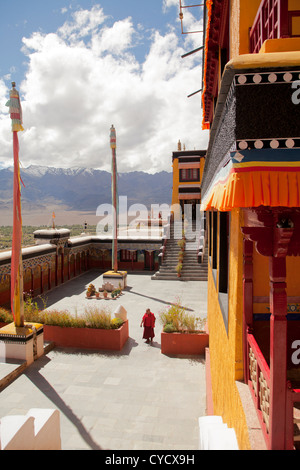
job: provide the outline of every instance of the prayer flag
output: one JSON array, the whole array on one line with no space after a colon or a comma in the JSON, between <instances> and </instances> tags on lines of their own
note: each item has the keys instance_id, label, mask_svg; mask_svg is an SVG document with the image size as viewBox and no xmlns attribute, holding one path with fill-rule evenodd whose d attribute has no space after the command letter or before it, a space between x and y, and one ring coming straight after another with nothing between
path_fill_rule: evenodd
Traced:
<instances>
[{"instance_id":1,"label":"prayer flag","mask_svg":"<svg viewBox=\"0 0 300 470\"><path fill-rule=\"evenodd\" d=\"M10 116L12 121L13 143L14 170L13 185L13 233L12 244L11 267L11 308L15 324L18 327L24 326L23 282L22 245L22 227L21 204L21 184L19 158L19 149L18 132L24 130L22 124L22 110L18 91L16 90L14 81L12 83L12 88L10 91L10 99L6 104L9 108Z\"/></svg>"},{"instance_id":2,"label":"prayer flag","mask_svg":"<svg viewBox=\"0 0 300 470\"><path fill-rule=\"evenodd\" d=\"M116 152L116 132L114 127L112 124L110 131L110 144L112 151L112 194L113 216L113 224L112 247L112 268L115 273L118 269L117 252L117 247L118 225L118 202L117 179L117 175Z\"/></svg>"}]
</instances>

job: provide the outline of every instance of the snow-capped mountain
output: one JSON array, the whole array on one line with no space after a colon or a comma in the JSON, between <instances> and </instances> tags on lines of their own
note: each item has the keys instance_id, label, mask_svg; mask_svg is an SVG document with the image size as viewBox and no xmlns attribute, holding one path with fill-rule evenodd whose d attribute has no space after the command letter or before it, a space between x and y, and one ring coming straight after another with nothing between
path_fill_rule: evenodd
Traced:
<instances>
[{"instance_id":1,"label":"snow-capped mountain","mask_svg":"<svg viewBox=\"0 0 300 470\"><path fill-rule=\"evenodd\" d=\"M74 168L66 169L32 165L27 168L21 168L20 171L23 184L22 189L22 203L46 204L52 202L66 206L71 210L82 211L95 211L100 204L111 203L111 174L105 171L88 168ZM136 203L143 204L149 208L153 204L170 204L172 195L172 173L164 172L153 174L141 172L131 172L118 174L118 190L119 196L127 196L128 206ZM13 198L13 168L0 169L0 204L11 205Z\"/></svg>"}]
</instances>

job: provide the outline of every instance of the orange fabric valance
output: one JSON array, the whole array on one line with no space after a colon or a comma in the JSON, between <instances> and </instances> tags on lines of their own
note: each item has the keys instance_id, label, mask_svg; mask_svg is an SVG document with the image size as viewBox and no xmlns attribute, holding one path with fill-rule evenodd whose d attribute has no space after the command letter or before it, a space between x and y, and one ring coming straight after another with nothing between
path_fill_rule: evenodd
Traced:
<instances>
[{"instance_id":1,"label":"orange fabric valance","mask_svg":"<svg viewBox=\"0 0 300 470\"><path fill-rule=\"evenodd\" d=\"M221 211L229 211L234 208L268 206L300 207L300 162L289 158L285 161L267 161L267 158L262 157L267 154L261 153L262 159L250 162L249 154L252 153L248 151L248 157L246 162L242 163L234 163L234 157L225 174L224 169L215 178L213 182L202 198L201 210L215 209ZM285 155L294 156L295 154L285 152ZM278 152L274 156L284 156ZM268 153L267 157L273 154Z\"/></svg>"}]
</instances>

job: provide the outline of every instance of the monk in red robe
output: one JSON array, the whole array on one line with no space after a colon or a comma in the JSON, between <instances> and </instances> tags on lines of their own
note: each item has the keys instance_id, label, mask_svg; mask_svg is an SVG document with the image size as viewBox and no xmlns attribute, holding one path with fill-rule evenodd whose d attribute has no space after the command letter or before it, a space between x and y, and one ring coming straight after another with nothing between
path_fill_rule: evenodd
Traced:
<instances>
[{"instance_id":1,"label":"monk in red robe","mask_svg":"<svg viewBox=\"0 0 300 470\"><path fill-rule=\"evenodd\" d=\"M142 319L140 326L144 326L143 339L145 339L148 344L150 340L151 344L155 335L154 333L155 321L156 319L154 315L150 310L149 308L148 308Z\"/></svg>"}]
</instances>

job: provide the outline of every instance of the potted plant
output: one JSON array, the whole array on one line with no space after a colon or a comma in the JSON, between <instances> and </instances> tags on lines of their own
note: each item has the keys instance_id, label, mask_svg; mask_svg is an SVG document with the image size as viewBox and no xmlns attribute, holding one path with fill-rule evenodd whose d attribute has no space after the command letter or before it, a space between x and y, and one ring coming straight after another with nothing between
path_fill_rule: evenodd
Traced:
<instances>
[{"instance_id":1,"label":"potted plant","mask_svg":"<svg viewBox=\"0 0 300 470\"><path fill-rule=\"evenodd\" d=\"M183 263L179 262L176 267L175 270L176 268L177 276L180 277L181 277L182 264Z\"/></svg>"},{"instance_id":2,"label":"potted plant","mask_svg":"<svg viewBox=\"0 0 300 470\"><path fill-rule=\"evenodd\" d=\"M186 243L185 239L181 239L180 241L179 239L177 243L181 250L183 251L185 248Z\"/></svg>"},{"instance_id":3,"label":"potted plant","mask_svg":"<svg viewBox=\"0 0 300 470\"><path fill-rule=\"evenodd\" d=\"M107 291L105 290L104 289L103 294L104 298L106 299L108 295Z\"/></svg>"},{"instance_id":4,"label":"potted plant","mask_svg":"<svg viewBox=\"0 0 300 470\"><path fill-rule=\"evenodd\" d=\"M96 291L96 289L94 285L93 284L89 284L87 291L87 297L91 297L91 296L95 295Z\"/></svg>"},{"instance_id":5,"label":"potted plant","mask_svg":"<svg viewBox=\"0 0 300 470\"><path fill-rule=\"evenodd\" d=\"M95 293L96 299L99 299L100 297L100 293L96 291Z\"/></svg>"},{"instance_id":6,"label":"potted plant","mask_svg":"<svg viewBox=\"0 0 300 470\"><path fill-rule=\"evenodd\" d=\"M40 313L40 322L43 323L44 333L44 340L53 342L57 345L63 347L73 347L86 349L109 350L121 350L126 342L129 336L128 320L124 321L119 318L112 318L109 310L93 306L86 308L84 314L76 317L67 311L45 310Z\"/></svg>"},{"instance_id":7,"label":"potted plant","mask_svg":"<svg viewBox=\"0 0 300 470\"><path fill-rule=\"evenodd\" d=\"M161 352L165 354L177 354L200 355L204 354L205 349L208 345L209 337L205 327L206 319L202 319L196 316L192 313L186 311L185 307L181 306L180 301L177 301L159 314L160 320L163 326L163 330L161 334Z\"/></svg>"}]
</instances>

